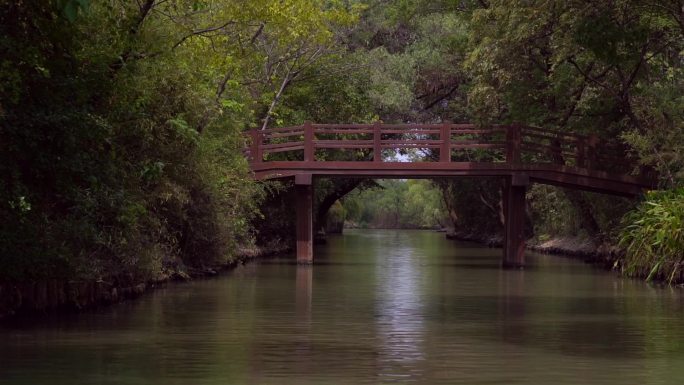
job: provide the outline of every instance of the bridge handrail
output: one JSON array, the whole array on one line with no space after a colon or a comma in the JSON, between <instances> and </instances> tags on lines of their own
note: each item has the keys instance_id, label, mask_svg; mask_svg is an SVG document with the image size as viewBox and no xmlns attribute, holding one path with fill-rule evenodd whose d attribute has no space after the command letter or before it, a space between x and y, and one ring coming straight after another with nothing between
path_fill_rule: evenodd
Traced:
<instances>
[{"instance_id":1,"label":"bridge handrail","mask_svg":"<svg viewBox=\"0 0 684 385\"><path fill-rule=\"evenodd\" d=\"M304 151L304 161L315 161L315 152L319 149L370 149L373 161L382 162L381 154L383 150L408 148L439 149L439 162L451 162L454 153L476 149L500 151L505 162L515 164L523 162L525 156L539 162L548 162L590 169L598 169L601 160L611 160L613 164L625 163L625 158L602 152L597 150L606 150L605 144L601 143L596 135L588 135L517 124L480 126L471 124L437 123L419 124L421 123L389 124L378 122L370 124L321 124L308 122L302 125L266 129L262 130L254 129L247 131L246 135L251 137L251 143L245 152L252 162L263 162L265 154L296 151Z\"/></svg>"}]
</instances>

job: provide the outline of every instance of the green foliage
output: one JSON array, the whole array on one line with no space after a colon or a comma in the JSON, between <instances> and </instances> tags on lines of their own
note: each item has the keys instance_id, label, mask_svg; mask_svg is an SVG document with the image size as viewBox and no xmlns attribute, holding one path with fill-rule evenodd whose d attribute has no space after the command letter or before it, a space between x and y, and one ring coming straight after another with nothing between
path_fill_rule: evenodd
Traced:
<instances>
[{"instance_id":1,"label":"green foliage","mask_svg":"<svg viewBox=\"0 0 684 385\"><path fill-rule=\"evenodd\" d=\"M624 141L634 149L639 162L659 169L664 184L672 186L678 183L682 162L678 155L684 126L682 96L682 66L681 53L684 49L684 35L680 6L668 1L641 2L635 0L597 1L588 6L581 2L539 1L490 1L489 6L472 12L470 33L471 41L466 67L473 77L469 95L470 108L475 118L485 122L517 121L570 131L596 133L605 140L617 143ZM636 165L637 157L631 157L631 161Z\"/></svg>"},{"instance_id":2,"label":"green foliage","mask_svg":"<svg viewBox=\"0 0 684 385\"><path fill-rule=\"evenodd\" d=\"M447 209L451 226L457 231L478 235L488 235L499 234L502 229L500 206L501 193L501 180L479 179L462 179L452 180L444 179L436 182L440 189Z\"/></svg>"},{"instance_id":3,"label":"green foliage","mask_svg":"<svg viewBox=\"0 0 684 385\"><path fill-rule=\"evenodd\" d=\"M363 227L386 228L433 228L442 226L444 222L444 210L439 190L430 181L420 180L380 180L380 188L368 189L352 193L345 197L342 204L346 212L346 219Z\"/></svg>"},{"instance_id":4,"label":"green foliage","mask_svg":"<svg viewBox=\"0 0 684 385\"><path fill-rule=\"evenodd\" d=\"M255 231L255 240L257 244L269 246L273 244L283 244L294 245L296 240L294 230L296 225L295 198L295 194L294 184L290 182L282 182L266 182L264 185L264 196L260 207L261 215L256 216L252 221Z\"/></svg>"},{"instance_id":5,"label":"green foliage","mask_svg":"<svg viewBox=\"0 0 684 385\"><path fill-rule=\"evenodd\" d=\"M581 220L571 204L558 188L540 185L534 185L530 190L527 197L530 203L532 210L532 218L534 225L534 230L536 235L541 238L557 235L570 235L574 236L579 235L581 228Z\"/></svg>"},{"instance_id":6,"label":"green foliage","mask_svg":"<svg viewBox=\"0 0 684 385\"><path fill-rule=\"evenodd\" d=\"M200 49L170 49L176 35L188 33L158 12L146 13L134 3L47 2L3 2L0 6L0 29L4 37L0 43L0 171L0 277L0 281L55 278L120 280L125 282L153 278L178 265L200 266L226 262L239 244L251 243L250 219L254 215L261 191L248 177L246 163L240 153L243 143L240 130L250 115L218 106L214 82L222 72ZM143 2L171 11L185 3L179 2ZM222 95L237 101L242 97L234 87Z\"/></svg>"},{"instance_id":7,"label":"green foliage","mask_svg":"<svg viewBox=\"0 0 684 385\"><path fill-rule=\"evenodd\" d=\"M322 122L419 121L525 122L568 131L599 134L603 139L628 145L634 171L643 166L658 170L663 187L676 188L684 183L683 35L681 10L675 2L626 0L585 3L556 1L450 1L404 0L388 1L259 0L244 2L213 0L128 1L42 0L0 2L0 217L0 280L54 277L76 277L126 279L154 276L179 264L199 266L225 261L238 244L289 238L293 218L288 186L252 183L240 151L244 143L240 132L246 127L299 124L307 120ZM500 231L500 181L466 180L454 182L384 181L384 189L358 192L334 204L362 181L320 181L317 208L374 226L430 227L449 219L458 227L489 233ZM629 203L537 186L530 193L530 210L538 233L575 234L586 231L610 235ZM370 151L320 150L316 156L331 160L369 159ZM482 150L454 152L455 160L502 160ZM431 152L413 151L409 159L435 157ZM259 200L264 199L263 215L256 215ZM632 219L647 213L641 205ZM670 200L652 197L659 205Z\"/></svg>"},{"instance_id":8,"label":"green foliage","mask_svg":"<svg viewBox=\"0 0 684 385\"><path fill-rule=\"evenodd\" d=\"M65 18L71 22L75 21L75 20L78 15L79 11L84 11L88 9L91 0L55 0L56 5L57 9L61 11L61 13Z\"/></svg>"},{"instance_id":9,"label":"green foliage","mask_svg":"<svg viewBox=\"0 0 684 385\"><path fill-rule=\"evenodd\" d=\"M338 199L332 206L328 212L327 218L327 222L325 228L326 234L335 233L341 233L343 229L345 220L347 214L345 209L342 205Z\"/></svg>"},{"instance_id":10,"label":"green foliage","mask_svg":"<svg viewBox=\"0 0 684 385\"><path fill-rule=\"evenodd\" d=\"M682 267L684 260L684 189L665 191L653 191L646 196L646 200L633 211L624 217L624 225L619 243L627 250L623 268L627 274L647 277L648 280L657 279L675 283L681 282L684 277L682 273Z\"/></svg>"},{"instance_id":11,"label":"green foliage","mask_svg":"<svg viewBox=\"0 0 684 385\"><path fill-rule=\"evenodd\" d=\"M369 97L378 108L385 113L408 110L411 106L413 99L413 84L415 63L412 57L408 55L391 55L384 48L380 47L369 52L366 59L369 63L370 73L370 84Z\"/></svg>"}]
</instances>

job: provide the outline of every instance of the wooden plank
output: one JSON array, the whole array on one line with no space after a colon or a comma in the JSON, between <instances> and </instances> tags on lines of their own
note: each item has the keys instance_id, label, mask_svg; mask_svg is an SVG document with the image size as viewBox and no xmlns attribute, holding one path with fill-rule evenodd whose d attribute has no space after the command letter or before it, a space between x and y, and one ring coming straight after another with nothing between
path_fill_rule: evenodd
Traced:
<instances>
[{"instance_id":1,"label":"wooden plank","mask_svg":"<svg viewBox=\"0 0 684 385\"><path fill-rule=\"evenodd\" d=\"M252 131L251 133L252 141L250 150L250 154L252 157L252 161L259 162L263 162L263 138L261 133L257 131Z\"/></svg>"},{"instance_id":2,"label":"wooden plank","mask_svg":"<svg viewBox=\"0 0 684 385\"><path fill-rule=\"evenodd\" d=\"M414 135L436 135L440 133L440 129L427 129L423 130L411 129L401 130L403 129L390 129L382 128L382 134L391 134Z\"/></svg>"},{"instance_id":3,"label":"wooden plank","mask_svg":"<svg viewBox=\"0 0 684 385\"><path fill-rule=\"evenodd\" d=\"M356 134L360 135L367 134L372 134L374 130L370 129L334 129L320 128L316 128L315 131L316 134L322 134L320 135L330 134L351 135Z\"/></svg>"},{"instance_id":4,"label":"wooden plank","mask_svg":"<svg viewBox=\"0 0 684 385\"><path fill-rule=\"evenodd\" d=\"M288 142L269 144L262 144L261 147L263 150L276 149L285 147L304 146L304 142L302 141L294 141L292 142Z\"/></svg>"},{"instance_id":5,"label":"wooden plank","mask_svg":"<svg viewBox=\"0 0 684 385\"><path fill-rule=\"evenodd\" d=\"M506 135L506 159L507 163L513 164L517 164L521 162L521 127L517 125L513 125L508 128Z\"/></svg>"},{"instance_id":6,"label":"wooden plank","mask_svg":"<svg viewBox=\"0 0 684 385\"><path fill-rule=\"evenodd\" d=\"M441 128L440 137L441 144L440 145L440 162L451 162L451 129L449 123L445 123Z\"/></svg>"},{"instance_id":7,"label":"wooden plank","mask_svg":"<svg viewBox=\"0 0 684 385\"><path fill-rule=\"evenodd\" d=\"M454 149L498 149L502 150L505 149L505 144L501 143L476 143L464 144L452 143L451 148Z\"/></svg>"},{"instance_id":8,"label":"wooden plank","mask_svg":"<svg viewBox=\"0 0 684 385\"><path fill-rule=\"evenodd\" d=\"M501 141L479 140L453 140L451 141L452 145L459 145L480 144L492 144L501 146L505 146L507 142Z\"/></svg>"},{"instance_id":9,"label":"wooden plank","mask_svg":"<svg viewBox=\"0 0 684 385\"><path fill-rule=\"evenodd\" d=\"M266 134L264 137L268 139L275 138L283 138L297 136L302 136L304 135L304 131L300 130L301 131L295 131L287 133L276 133Z\"/></svg>"},{"instance_id":10,"label":"wooden plank","mask_svg":"<svg viewBox=\"0 0 684 385\"><path fill-rule=\"evenodd\" d=\"M460 135L469 135L476 134L480 135L491 134L501 134L505 133L505 130L501 129L466 129L464 130L453 130L451 131L453 136Z\"/></svg>"},{"instance_id":11,"label":"wooden plank","mask_svg":"<svg viewBox=\"0 0 684 385\"><path fill-rule=\"evenodd\" d=\"M315 148L319 149L320 148L329 148L348 149L369 148L373 148L373 143L349 143L345 142L343 143L337 142L321 143L321 140L314 143ZM358 142L369 142L365 140L361 141Z\"/></svg>"},{"instance_id":12,"label":"wooden plank","mask_svg":"<svg viewBox=\"0 0 684 385\"><path fill-rule=\"evenodd\" d=\"M382 124L383 131L386 130L428 130L433 129L439 131L440 127L440 124L415 124L409 123L411 124Z\"/></svg>"},{"instance_id":13,"label":"wooden plank","mask_svg":"<svg viewBox=\"0 0 684 385\"><path fill-rule=\"evenodd\" d=\"M319 145L336 144L372 144L374 140L370 139L317 139L313 142Z\"/></svg>"},{"instance_id":14,"label":"wooden plank","mask_svg":"<svg viewBox=\"0 0 684 385\"><path fill-rule=\"evenodd\" d=\"M583 168L586 167L586 141L584 138L580 138L577 144L576 153L576 163L577 167Z\"/></svg>"},{"instance_id":15,"label":"wooden plank","mask_svg":"<svg viewBox=\"0 0 684 385\"><path fill-rule=\"evenodd\" d=\"M300 151L304 149L303 145L299 146L293 146L280 148L265 150L263 152L264 154L277 153L293 151Z\"/></svg>"},{"instance_id":16,"label":"wooden plank","mask_svg":"<svg viewBox=\"0 0 684 385\"><path fill-rule=\"evenodd\" d=\"M285 161L273 161L253 165L253 170L259 179L268 178L270 174L275 177L291 175L299 173L311 173L322 176L389 178L426 178L467 176L474 177L501 177L518 172L524 172L535 182L625 196L641 195L644 189L653 188L656 184L654 180L637 178L621 174L608 173L553 164L512 165L504 163L449 162L451 163L433 162L408 163L404 162L341 161L319 162Z\"/></svg>"},{"instance_id":17,"label":"wooden plank","mask_svg":"<svg viewBox=\"0 0 684 385\"><path fill-rule=\"evenodd\" d=\"M441 144L441 140L424 139L420 139L412 140L408 139L402 140L397 139L395 140L382 140L381 143L384 146L390 147L393 145L399 145L409 143L422 144L437 145Z\"/></svg>"},{"instance_id":18,"label":"wooden plank","mask_svg":"<svg viewBox=\"0 0 684 385\"><path fill-rule=\"evenodd\" d=\"M382 162L382 151L381 130L382 130L381 126L381 122L376 122L373 126L373 162Z\"/></svg>"},{"instance_id":19,"label":"wooden plank","mask_svg":"<svg viewBox=\"0 0 684 385\"><path fill-rule=\"evenodd\" d=\"M314 161L315 151L314 146L315 134L313 128L312 122L306 122L304 125L304 161Z\"/></svg>"},{"instance_id":20,"label":"wooden plank","mask_svg":"<svg viewBox=\"0 0 684 385\"><path fill-rule=\"evenodd\" d=\"M383 146L384 149L395 149L416 148L421 149L436 148L440 148L440 144L436 144L414 143L407 143L405 144L394 144L390 146Z\"/></svg>"},{"instance_id":21,"label":"wooden plank","mask_svg":"<svg viewBox=\"0 0 684 385\"><path fill-rule=\"evenodd\" d=\"M367 129L369 130L373 128L372 124L313 124L314 128L319 129Z\"/></svg>"},{"instance_id":22,"label":"wooden plank","mask_svg":"<svg viewBox=\"0 0 684 385\"><path fill-rule=\"evenodd\" d=\"M523 142L521 149L527 151L532 151L540 153L546 154L553 150L553 147L552 147L548 145L544 145L526 142Z\"/></svg>"}]
</instances>

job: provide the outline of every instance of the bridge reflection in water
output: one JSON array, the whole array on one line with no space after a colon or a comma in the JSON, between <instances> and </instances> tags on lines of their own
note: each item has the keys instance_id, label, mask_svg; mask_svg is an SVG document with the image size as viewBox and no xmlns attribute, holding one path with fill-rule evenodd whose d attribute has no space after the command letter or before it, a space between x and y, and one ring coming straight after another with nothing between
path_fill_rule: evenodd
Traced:
<instances>
[{"instance_id":1,"label":"bridge reflection in water","mask_svg":"<svg viewBox=\"0 0 684 385\"><path fill-rule=\"evenodd\" d=\"M408 245L401 245L401 233L397 233L391 241L398 246L391 255L383 254L376 254L376 263L379 268L376 271L378 286L375 314L375 327L379 341L378 364L378 376L381 381L388 382L399 380L404 377L419 377L425 357L424 335L425 331L425 322L424 300L422 290L422 270L419 265L422 259L415 255L416 250Z\"/></svg>"}]
</instances>

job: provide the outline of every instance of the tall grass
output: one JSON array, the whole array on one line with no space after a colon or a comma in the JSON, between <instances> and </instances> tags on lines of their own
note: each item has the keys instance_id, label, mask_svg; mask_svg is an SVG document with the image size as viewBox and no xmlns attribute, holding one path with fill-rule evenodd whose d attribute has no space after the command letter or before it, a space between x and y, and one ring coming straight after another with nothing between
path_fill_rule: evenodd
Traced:
<instances>
[{"instance_id":1,"label":"tall grass","mask_svg":"<svg viewBox=\"0 0 684 385\"><path fill-rule=\"evenodd\" d=\"M626 255L622 271L632 276L642 276L649 280L664 280L670 283L677 283L683 281L682 267L684 256L684 187L673 190L648 192L644 202L639 205L635 210L627 214L623 220L623 227L620 237L620 245L626 249Z\"/></svg>"}]
</instances>

